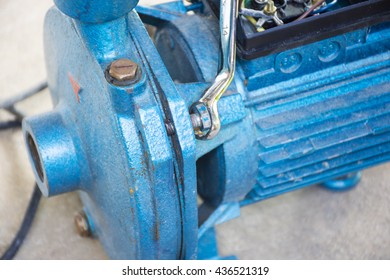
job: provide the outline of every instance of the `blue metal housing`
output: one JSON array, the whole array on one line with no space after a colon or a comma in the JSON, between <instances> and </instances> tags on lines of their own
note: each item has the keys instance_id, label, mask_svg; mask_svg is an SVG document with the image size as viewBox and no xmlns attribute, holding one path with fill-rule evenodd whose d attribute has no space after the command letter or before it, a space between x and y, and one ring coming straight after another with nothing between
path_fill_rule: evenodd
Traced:
<instances>
[{"instance_id":1,"label":"blue metal housing","mask_svg":"<svg viewBox=\"0 0 390 280\"><path fill-rule=\"evenodd\" d=\"M184 115L184 103L167 73L143 25L134 11L116 20L101 24L87 24L68 18L53 7L47 15L45 25L45 51L47 56L48 82L53 98L56 118L35 117L24 121L25 135L34 139L40 157L38 163L43 165L45 172L43 179L36 177L41 190L50 189L45 194L56 194L79 189L87 214L92 219L96 229L94 234L100 238L112 258L155 259L196 258L197 221L195 167L195 144L189 117ZM119 87L109 84L105 77L105 69L114 59L126 57L136 61L141 68L142 78L137 84L126 87ZM83 178L67 189L60 184L68 180L70 168L79 172ZM170 138L165 129L165 121L173 122L178 132ZM70 162L63 156L73 152L77 162L69 166ZM72 139L75 150L66 146L72 141L61 141L65 136ZM43 126L53 128L46 131L41 130ZM66 126L67 135L61 133ZM55 175L55 182L49 177ZM63 123L58 126L58 118ZM51 137L41 136L51 133Z\"/></svg>"},{"instance_id":2,"label":"blue metal housing","mask_svg":"<svg viewBox=\"0 0 390 280\"><path fill-rule=\"evenodd\" d=\"M45 49L49 85L55 107L53 112L24 120L24 131L37 181L44 194L49 196L79 189L95 235L101 240L110 257L138 259L185 259L217 257L214 225L238 216L241 206L305 186L329 180L390 160L390 24L386 23L362 29L290 50L249 61L238 60L234 81L218 104L223 128L214 139L207 141L195 140L188 109L203 93L218 72L219 54L218 22L200 2L186 7L179 1L148 8L136 8L144 21L157 27L153 43L137 13L130 10L137 2L117 1L116 10L105 16L99 6L79 13L77 9L80 1L57 1L58 8L74 20L53 7L47 14L45 25ZM127 58L137 63L143 75L138 82L125 87L112 85L104 77L110 63L119 58ZM166 132L166 124L174 125L174 134ZM197 194L204 203L197 208ZM327 186L339 186L333 182Z\"/></svg>"}]
</instances>

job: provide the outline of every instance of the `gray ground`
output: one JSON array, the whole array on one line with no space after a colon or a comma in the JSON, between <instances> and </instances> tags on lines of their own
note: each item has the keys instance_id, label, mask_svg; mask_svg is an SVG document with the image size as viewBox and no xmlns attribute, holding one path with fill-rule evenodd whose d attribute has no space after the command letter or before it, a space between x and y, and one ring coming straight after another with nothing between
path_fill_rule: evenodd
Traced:
<instances>
[{"instance_id":1,"label":"gray ground","mask_svg":"<svg viewBox=\"0 0 390 280\"><path fill-rule=\"evenodd\" d=\"M222 255L236 254L240 259L390 259L390 189L390 164L365 171L362 183L353 191L342 193L333 193L315 186L265 201L242 209L242 217L218 227L219 243ZM2 71L0 77L0 101L12 96L44 79L46 75L43 61L42 28L45 11L52 5L51 0L0 0L0 63ZM106 255L98 241L79 237L73 225L73 214L82 208L77 195L73 193L42 200L32 229L18 255L17 259L105 259ZM33 179L20 131L0 132L0 254L5 250L19 226L33 187ZM51 109L49 94L44 92L18 107L29 114L34 114ZM8 119L9 115L0 111L0 121Z\"/></svg>"}]
</instances>

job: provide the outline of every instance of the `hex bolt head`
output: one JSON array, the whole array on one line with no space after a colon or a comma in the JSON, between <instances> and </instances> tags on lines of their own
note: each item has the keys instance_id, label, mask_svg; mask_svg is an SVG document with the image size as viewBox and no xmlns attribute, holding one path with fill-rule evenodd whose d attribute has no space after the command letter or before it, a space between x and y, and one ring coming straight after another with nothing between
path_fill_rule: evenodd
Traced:
<instances>
[{"instance_id":1,"label":"hex bolt head","mask_svg":"<svg viewBox=\"0 0 390 280\"><path fill-rule=\"evenodd\" d=\"M115 85L124 86L128 85L137 81L140 75L139 74L139 66L135 62L125 58L121 58L121 59L116 60L110 64L107 70L107 74L109 82Z\"/></svg>"},{"instance_id":2,"label":"hex bolt head","mask_svg":"<svg viewBox=\"0 0 390 280\"><path fill-rule=\"evenodd\" d=\"M80 212L75 215L74 220L76 228L80 236L84 237L88 237L92 236L92 234L88 220L85 213L84 212Z\"/></svg>"}]
</instances>

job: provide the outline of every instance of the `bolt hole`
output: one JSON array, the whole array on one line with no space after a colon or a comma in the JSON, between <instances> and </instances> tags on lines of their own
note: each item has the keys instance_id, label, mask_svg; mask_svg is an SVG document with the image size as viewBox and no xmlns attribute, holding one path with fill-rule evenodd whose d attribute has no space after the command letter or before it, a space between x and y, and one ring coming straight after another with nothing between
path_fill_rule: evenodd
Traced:
<instances>
[{"instance_id":1,"label":"bolt hole","mask_svg":"<svg viewBox=\"0 0 390 280\"><path fill-rule=\"evenodd\" d=\"M34 140L30 134L28 134L27 139L28 147L30 151L31 156L33 161L34 167L38 176L40 181L43 182L44 176L43 171L42 164L37 148L36 144Z\"/></svg>"}]
</instances>

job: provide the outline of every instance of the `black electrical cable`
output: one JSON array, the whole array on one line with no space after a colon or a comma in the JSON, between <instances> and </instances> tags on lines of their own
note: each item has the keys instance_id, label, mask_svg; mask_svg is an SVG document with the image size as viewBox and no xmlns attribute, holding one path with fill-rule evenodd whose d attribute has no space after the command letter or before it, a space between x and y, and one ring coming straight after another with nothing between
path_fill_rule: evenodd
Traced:
<instances>
[{"instance_id":1,"label":"black electrical cable","mask_svg":"<svg viewBox=\"0 0 390 280\"><path fill-rule=\"evenodd\" d=\"M36 85L30 89L17 95L16 96L4 101L0 102L0 109L5 109L9 108L13 106L17 103L35 95L48 87L47 81L44 81Z\"/></svg>"},{"instance_id":2,"label":"black electrical cable","mask_svg":"<svg viewBox=\"0 0 390 280\"><path fill-rule=\"evenodd\" d=\"M11 121L0 122L0 131L3 130L5 130L15 128L20 128L21 126L21 121L17 120L9 120Z\"/></svg>"},{"instance_id":3,"label":"black electrical cable","mask_svg":"<svg viewBox=\"0 0 390 280\"><path fill-rule=\"evenodd\" d=\"M6 251L0 258L0 260L9 260L13 259L23 243L30 229L38 207L42 195L37 185L35 184L34 190L28 206L21 225L17 233L9 247ZM0 130L3 130L13 128L21 128L21 122L17 120L13 121L9 121L0 123Z\"/></svg>"},{"instance_id":4,"label":"black electrical cable","mask_svg":"<svg viewBox=\"0 0 390 280\"><path fill-rule=\"evenodd\" d=\"M39 93L48 87L48 85L47 81L43 81L36 85L30 89L19 94L9 99L2 101L0 101L0 109L7 111L16 117L16 120L1 122L0 123L0 130L4 130L12 128L20 127L21 125L21 120L23 119L24 115L17 110L14 106L18 103Z\"/></svg>"},{"instance_id":5,"label":"black electrical cable","mask_svg":"<svg viewBox=\"0 0 390 280\"><path fill-rule=\"evenodd\" d=\"M23 220L18 232L17 233L7 251L1 256L0 260L12 260L20 248L28 233L30 229L38 207L40 200L42 196L41 192L36 184L35 185L34 190L27 209Z\"/></svg>"},{"instance_id":6,"label":"black electrical cable","mask_svg":"<svg viewBox=\"0 0 390 280\"><path fill-rule=\"evenodd\" d=\"M19 229L12 242L4 254L0 258L0 260L12 260L19 250L25 239L31 227L34 218L37 211L40 200L42 196L41 192L36 184L35 184L33 193L31 197L30 201L25 213L23 220ZM0 103L0 108L8 111L17 117L17 119L8 121L0 122L0 131L15 128L21 128L21 119L23 118L23 114L19 113L14 107L15 104L38 93L48 87L46 80L27 91L22 93L15 97Z\"/></svg>"}]
</instances>

